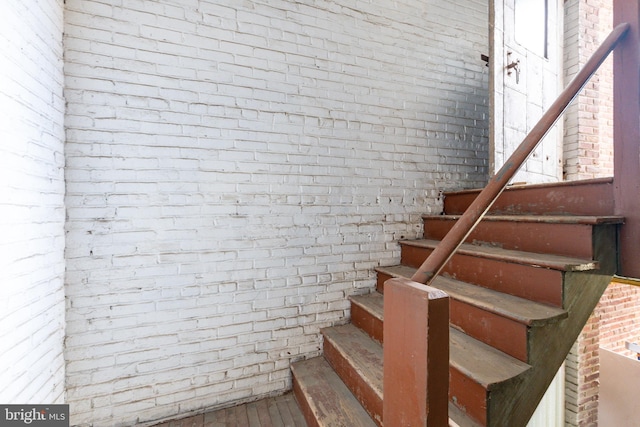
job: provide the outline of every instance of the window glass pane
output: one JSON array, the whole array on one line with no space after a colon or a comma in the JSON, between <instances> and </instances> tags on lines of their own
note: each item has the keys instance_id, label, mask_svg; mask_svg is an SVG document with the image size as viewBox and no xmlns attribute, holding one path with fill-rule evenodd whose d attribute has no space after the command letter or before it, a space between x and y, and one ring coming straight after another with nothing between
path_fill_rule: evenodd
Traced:
<instances>
[{"instance_id":1,"label":"window glass pane","mask_svg":"<svg viewBox=\"0 0 640 427\"><path fill-rule=\"evenodd\" d=\"M543 57L547 57L547 0L515 0L515 38L518 43L533 52Z\"/></svg>"}]
</instances>

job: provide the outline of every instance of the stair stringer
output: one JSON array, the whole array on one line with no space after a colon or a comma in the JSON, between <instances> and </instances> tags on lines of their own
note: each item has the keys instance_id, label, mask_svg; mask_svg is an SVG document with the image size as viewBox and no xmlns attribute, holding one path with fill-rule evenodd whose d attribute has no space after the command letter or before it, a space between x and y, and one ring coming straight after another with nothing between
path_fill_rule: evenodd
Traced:
<instances>
[{"instance_id":1,"label":"stair stringer","mask_svg":"<svg viewBox=\"0 0 640 427\"><path fill-rule=\"evenodd\" d=\"M532 369L525 373L522 380L504 400L498 397L490 402L492 407L488 412L491 418L486 425L493 426L526 426L561 365L565 359L603 293L611 280L612 275L605 275L581 272L565 273L565 290L567 294L565 298L569 314L568 318L557 323L552 333L542 333L531 337L530 346L530 357Z\"/></svg>"},{"instance_id":2,"label":"stair stringer","mask_svg":"<svg viewBox=\"0 0 640 427\"><path fill-rule=\"evenodd\" d=\"M533 367L520 376L501 394L493 393L488 403L487 414L487 426L506 426L513 427L526 426L536 409L545 393L607 287L610 283L617 267L617 227L612 224L595 229L594 234L594 252L599 265L598 270L584 271L569 271L563 273L563 307L568 313L567 318L561 320L549 328L533 328L530 332L528 354L528 363Z\"/></svg>"}]
</instances>

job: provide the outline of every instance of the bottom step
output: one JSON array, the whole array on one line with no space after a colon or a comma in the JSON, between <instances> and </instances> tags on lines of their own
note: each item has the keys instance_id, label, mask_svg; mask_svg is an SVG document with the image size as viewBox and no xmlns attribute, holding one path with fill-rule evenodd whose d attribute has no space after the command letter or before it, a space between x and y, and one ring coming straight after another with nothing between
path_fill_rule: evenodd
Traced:
<instances>
[{"instance_id":1,"label":"bottom step","mask_svg":"<svg viewBox=\"0 0 640 427\"><path fill-rule=\"evenodd\" d=\"M292 364L294 394L309 427L325 426L330 427L356 427L360 426L377 427L375 421L369 416L364 408L328 363L323 356ZM480 427L480 425L471 420L467 415L450 403L449 408L449 427Z\"/></svg>"},{"instance_id":2,"label":"bottom step","mask_svg":"<svg viewBox=\"0 0 640 427\"><path fill-rule=\"evenodd\" d=\"M296 362L292 366L294 393L309 426L377 427L376 424L323 357L317 357L306 361Z\"/></svg>"}]
</instances>

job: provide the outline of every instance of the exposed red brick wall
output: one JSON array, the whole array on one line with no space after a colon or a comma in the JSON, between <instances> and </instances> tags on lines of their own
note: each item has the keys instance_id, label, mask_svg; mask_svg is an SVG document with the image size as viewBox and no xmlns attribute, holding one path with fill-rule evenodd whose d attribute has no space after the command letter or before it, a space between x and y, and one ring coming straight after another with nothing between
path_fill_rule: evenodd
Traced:
<instances>
[{"instance_id":1,"label":"exposed red brick wall","mask_svg":"<svg viewBox=\"0 0 640 427\"><path fill-rule=\"evenodd\" d=\"M600 369L599 348L603 347L614 352L632 357L637 356L625 348L625 342L640 342L640 287L614 282L608 286L577 340L567 360L566 379L566 425L582 427L594 427L598 425L598 400L600 377Z\"/></svg>"},{"instance_id":2,"label":"exposed red brick wall","mask_svg":"<svg viewBox=\"0 0 640 427\"><path fill-rule=\"evenodd\" d=\"M566 371L566 425L583 427L592 426L597 426L597 412L599 384L599 331L600 323L598 317L592 314L573 347L567 360Z\"/></svg>"},{"instance_id":3,"label":"exposed red brick wall","mask_svg":"<svg viewBox=\"0 0 640 427\"><path fill-rule=\"evenodd\" d=\"M609 58L587 84L565 116L564 127L564 175L566 180L586 179L613 175L613 98L612 59ZM612 0L566 0L565 5L565 83L569 82L595 51L612 29Z\"/></svg>"},{"instance_id":4,"label":"exposed red brick wall","mask_svg":"<svg viewBox=\"0 0 640 427\"><path fill-rule=\"evenodd\" d=\"M632 357L636 357L636 354L626 349L625 342L640 342L640 287L614 282L608 288L602 297L594 313L599 318L600 326L599 345L614 352Z\"/></svg>"}]
</instances>

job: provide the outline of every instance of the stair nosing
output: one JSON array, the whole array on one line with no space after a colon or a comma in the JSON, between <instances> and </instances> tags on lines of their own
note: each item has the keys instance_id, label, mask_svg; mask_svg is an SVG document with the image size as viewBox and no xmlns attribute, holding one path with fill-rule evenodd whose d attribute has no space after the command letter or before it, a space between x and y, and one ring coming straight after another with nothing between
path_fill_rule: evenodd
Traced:
<instances>
[{"instance_id":1,"label":"stair nosing","mask_svg":"<svg viewBox=\"0 0 640 427\"><path fill-rule=\"evenodd\" d=\"M532 368L530 365L504 353L474 338L467 335L453 327L450 327L450 366L456 369L464 375L479 384L488 391L493 390L499 384L504 384L515 379ZM478 371L471 370L468 365L469 363L465 357L470 352L459 349L455 351L452 349L461 347L460 341L464 341L465 343L474 347L475 351L474 356L479 352L483 353L483 357L473 357L477 360L487 361L491 359L500 360L495 364L504 369L511 367L510 371L506 374L500 376L480 375ZM493 371L502 371L499 369Z\"/></svg>"},{"instance_id":2,"label":"stair nosing","mask_svg":"<svg viewBox=\"0 0 640 427\"><path fill-rule=\"evenodd\" d=\"M485 246L463 243L455 254L460 254L530 266L565 271L588 271L598 269L599 263L593 260L587 260L565 256L544 254L499 248L490 246ZM419 239L417 240L403 240L398 243L405 245L421 248L430 249L434 249L440 241L429 239Z\"/></svg>"},{"instance_id":3,"label":"stair nosing","mask_svg":"<svg viewBox=\"0 0 640 427\"><path fill-rule=\"evenodd\" d=\"M435 279L431 286L443 290L451 297L459 301L467 303L484 310L513 320L528 326L539 326L554 323L569 316L566 310L522 298L475 285L471 285L455 279L440 276ZM453 288L461 286L465 287L473 286L475 291L481 295L475 297L471 297ZM525 307L534 307L538 313L526 313L526 309L520 309L521 305ZM497 305L494 303L498 297L503 304Z\"/></svg>"}]
</instances>

